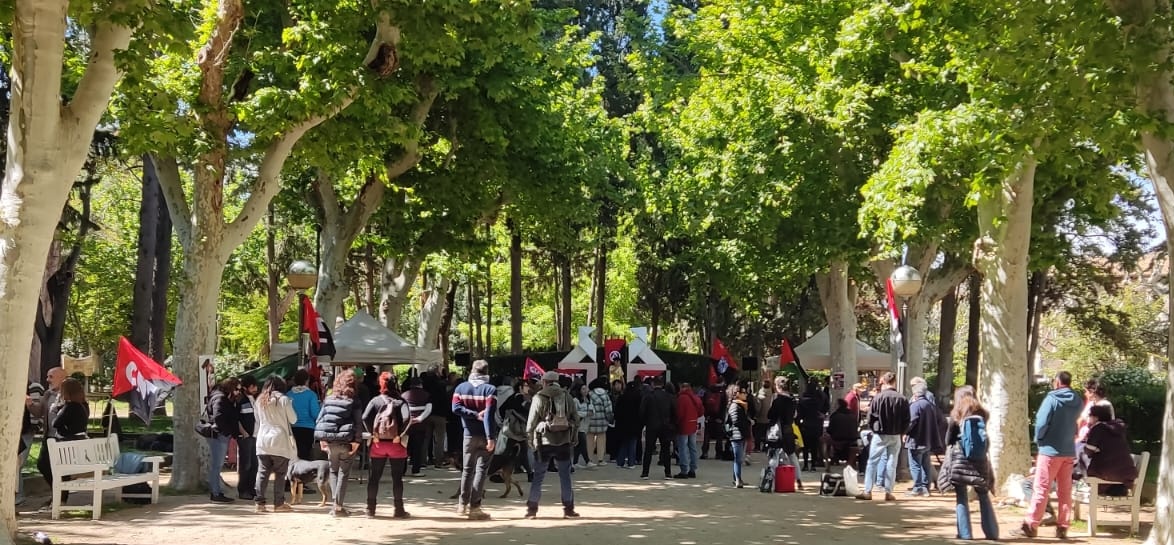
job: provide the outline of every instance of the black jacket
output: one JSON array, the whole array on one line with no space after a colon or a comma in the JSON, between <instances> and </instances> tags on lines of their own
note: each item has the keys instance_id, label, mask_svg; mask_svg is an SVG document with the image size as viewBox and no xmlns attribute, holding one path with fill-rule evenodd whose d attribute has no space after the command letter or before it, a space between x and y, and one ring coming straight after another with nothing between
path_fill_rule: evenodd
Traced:
<instances>
[{"instance_id":1,"label":"black jacket","mask_svg":"<svg viewBox=\"0 0 1174 545\"><path fill-rule=\"evenodd\" d=\"M833 412L830 416L827 431L832 440L836 442L851 442L859 439L858 420L855 414L846 409Z\"/></svg>"},{"instance_id":2,"label":"black jacket","mask_svg":"<svg viewBox=\"0 0 1174 545\"><path fill-rule=\"evenodd\" d=\"M949 450L950 454L949 467L949 480L950 484L972 486L978 489L989 490L992 483L993 485L992 473L988 457L984 462L973 462L966 458L959 444L961 432L960 425L955 422L951 422L948 429L947 438L947 443L954 447ZM982 418L977 415L969 418Z\"/></svg>"},{"instance_id":3,"label":"black jacket","mask_svg":"<svg viewBox=\"0 0 1174 545\"><path fill-rule=\"evenodd\" d=\"M675 398L663 388L656 388L643 398L639 409L640 421L649 431L666 431L675 429Z\"/></svg>"},{"instance_id":4,"label":"black jacket","mask_svg":"<svg viewBox=\"0 0 1174 545\"><path fill-rule=\"evenodd\" d=\"M810 430L823 431L823 414L821 410L823 403L822 396L818 393L811 395L804 395L798 403L797 413L800 427L804 430Z\"/></svg>"},{"instance_id":5,"label":"black jacket","mask_svg":"<svg viewBox=\"0 0 1174 545\"><path fill-rule=\"evenodd\" d=\"M770 448L780 448L786 453L790 454L795 452L797 447L793 425L795 420L796 404L795 399L789 393L776 395L768 412L768 418L770 425L779 424L782 432L781 441L766 444Z\"/></svg>"},{"instance_id":6,"label":"black jacket","mask_svg":"<svg viewBox=\"0 0 1174 545\"><path fill-rule=\"evenodd\" d=\"M214 425L216 434L223 437L236 437L240 436L239 415L239 407L230 397L217 387L210 395L208 403L209 407L209 418Z\"/></svg>"},{"instance_id":7,"label":"black jacket","mask_svg":"<svg viewBox=\"0 0 1174 545\"><path fill-rule=\"evenodd\" d=\"M750 437L750 431L751 427L747 409L747 407L735 401L730 403L726 412L726 420L725 424L727 432L727 438L732 441L743 441Z\"/></svg>"},{"instance_id":8,"label":"black jacket","mask_svg":"<svg viewBox=\"0 0 1174 545\"><path fill-rule=\"evenodd\" d=\"M358 442L361 437L363 425L362 416L362 407L356 399L331 395L324 400L321 410L317 419L314 434L315 440L333 443L345 443Z\"/></svg>"},{"instance_id":9,"label":"black jacket","mask_svg":"<svg viewBox=\"0 0 1174 545\"><path fill-rule=\"evenodd\" d=\"M616 418L616 428L618 433L627 438L638 437L643 427L640 412L643 395L639 387L629 387L620 396L613 410Z\"/></svg>"},{"instance_id":10,"label":"black jacket","mask_svg":"<svg viewBox=\"0 0 1174 545\"><path fill-rule=\"evenodd\" d=\"M868 426L870 430L881 435L901 435L907 432L910 424L910 415L909 402L895 390L889 389L884 389L873 398L870 404L868 420Z\"/></svg>"},{"instance_id":11,"label":"black jacket","mask_svg":"<svg viewBox=\"0 0 1174 545\"><path fill-rule=\"evenodd\" d=\"M88 407L84 404L75 402L66 402L51 424L58 437L65 441L80 439L85 439L87 429L89 413Z\"/></svg>"}]
</instances>

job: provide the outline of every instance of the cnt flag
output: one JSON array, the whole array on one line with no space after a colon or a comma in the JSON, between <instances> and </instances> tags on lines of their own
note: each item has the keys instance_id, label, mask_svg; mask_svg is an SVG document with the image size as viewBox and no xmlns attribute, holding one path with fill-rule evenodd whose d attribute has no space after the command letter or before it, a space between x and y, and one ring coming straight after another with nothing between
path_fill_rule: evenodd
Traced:
<instances>
[{"instance_id":1,"label":"cnt flag","mask_svg":"<svg viewBox=\"0 0 1174 545\"><path fill-rule=\"evenodd\" d=\"M308 296L303 294L301 303L304 310L303 321L304 332L309 334L310 340L310 353L317 356L328 356L333 358L337 354L331 333L325 322L315 310Z\"/></svg>"},{"instance_id":2,"label":"cnt flag","mask_svg":"<svg viewBox=\"0 0 1174 545\"><path fill-rule=\"evenodd\" d=\"M729 370L737 371L737 368L732 357L722 342L718 339L714 339L714 343L711 356L715 360L709 371L709 377L710 385L718 383L718 377L724 377Z\"/></svg>"},{"instance_id":3,"label":"cnt flag","mask_svg":"<svg viewBox=\"0 0 1174 545\"><path fill-rule=\"evenodd\" d=\"M523 379L525 380L536 379L540 379L545 372L541 366L531 358L526 358Z\"/></svg>"},{"instance_id":4,"label":"cnt flag","mask_svg":"<svg viewBox=\"0 0 1174 545\"><path fill-rule=\"evenodd\" d=\"M167 397L174 388L182 384L181 380L133 346L128 339L122 337L119 343L114 381L112 392L113 397L129 402L132 414L138 416L145 424L149 425L154 408Z\"/></svg>"},{"instance_id":5,"label":"cnt flag","mask_svg":"<svg viewBox=\"0 0 1174 545\"><path fill-rule=\"evenodd\" d=\"M794 364L805 384L808 379L808 374L802 366L797 355L792 348L788 339L784 337L781 344L781 348L779 366L780 370L791 364Z\"/></svg>"},{"instance_id":6,"label":"cnt flag","mask_svg":"<svg viewBox=\"0 0 1174 545\"><path fill-rule=\"evenodd\" d=\"M904 344L902 336L902 316L896 300L891 279L886 279L886 300L890 313L890 332L893 349L896 352L898 361L905 362Z\"/></svg>"}]
</instances>

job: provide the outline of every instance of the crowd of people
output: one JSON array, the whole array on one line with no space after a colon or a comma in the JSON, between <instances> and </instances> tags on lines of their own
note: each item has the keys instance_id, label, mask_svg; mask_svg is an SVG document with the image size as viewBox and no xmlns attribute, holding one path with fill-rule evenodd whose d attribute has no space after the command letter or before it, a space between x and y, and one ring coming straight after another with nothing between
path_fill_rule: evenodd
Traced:
<instances>
[{"instance_id":1,"label":"crowd of people","mask_svg":"<svg viewBox=\"0 0 1174 545\"><path fill-rule=\"evenodd\" d=\"M763 379L755 390L751 381L719 381L703 387L665 382L663 375L639 382L601 377L588 384L553 371L524 380L489 376L488 362L477 360L466 379L434 369L399 383L389 372L338 373L326 397L308 388L309 373L299 369L290 381L271 375L262 384L250 375L220 381L207 397L204 418L212 460L223 461L232 439L237 444L237 498L253 502L256 513L292 511L286 499L290 479L301 462L324 458L321 477L332 516L345 517L348 478L360 456L369 463L365 515L375 517L383 472L390 471L394 518L405 518L404 477L421 476L427 467L460 469L457 513L474 521L491 518L481 505L490 469L506 465L526 474L530 485L525 518L537 517L546 473L558 472L563 517L576 518L572 472L612 464L621 469L640 469L639 479L649 479L654 458L665 479L696 479L700 460L713 455L731 462L730 486L743 489L752 452L766 452L769 465L795 466L795 487L803 489L802 472L839 462L855 468L858 456L866 460L860 500L871 500L874 489L883 490L885 501L894 501L898 455L905 448L913 481L908 496L928 496L931 487L954 490L957 537L971 540L970 491L977 497L982 530L987 539L999 539L999 530L990 494L995 481L987 454L986 411L972 386L957 387L948 414L944 414L922 378L911 379L909 398L900 393L893 373L882 374L862 416L863 384L853 384L843 398L832 401L827 381L794 382L783 376ZM1035 538L1046 514L1054 519L1057 537L1066 538L1072 514L1073 480L1087 475L1124 484L1094 493L1124 495L1137 476L1123 422L1116 418L1103 386L1094 378L1085 384L1083 400L1071 387L1071 374L1059 371L1035 418L1035 440L1039 448L1027 492L1031 500L1018 534ZM30 383L21 434L20 459L22 465L39 426L46 439L85 439L89 413L82 385L55 367L46 376L48 387ZM211 502L234 502L223 490L219 463L210 464L207 476ZM43 447L37 468L51 483L51 468ZM1048 498L1055 489L1059 509L1053 512ZM934 455L943 456L940 469L933 464Z\"/></svg>"}]
</instances>

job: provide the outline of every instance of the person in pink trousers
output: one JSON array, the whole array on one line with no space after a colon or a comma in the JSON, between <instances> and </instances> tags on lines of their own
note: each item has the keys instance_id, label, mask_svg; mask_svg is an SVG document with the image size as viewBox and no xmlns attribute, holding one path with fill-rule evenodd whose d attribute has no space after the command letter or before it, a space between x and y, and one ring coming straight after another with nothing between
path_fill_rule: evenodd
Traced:
<instances>
[{"instance_id":1,"label":"person in pink trousers","mask_svg":"<svg viewBox=\"0 0 1174 545\"><path fill-rule=\"evenodd\" d=\"M1076 455L1075 442L1078 420L1083 409L1082 397L1070 388L1072 375L1066 371L1060 371L1054 378L1053 387L1042 403L1037 413L1035 423L1035 441L1038 446L1032 496L1025 519L1020 526L1021 537L1035 538L1044 513L1052 483L1056 483L1058 502L1056 538L1066 539L1072 516L1072 474Z\"/></svg>"}]
</instances>

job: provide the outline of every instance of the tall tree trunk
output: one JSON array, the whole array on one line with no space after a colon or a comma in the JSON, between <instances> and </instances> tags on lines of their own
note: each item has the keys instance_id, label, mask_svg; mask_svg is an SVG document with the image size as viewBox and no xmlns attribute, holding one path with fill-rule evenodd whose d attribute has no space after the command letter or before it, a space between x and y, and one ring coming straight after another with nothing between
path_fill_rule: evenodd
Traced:
<instances>
[{"instance_id":1,"label":"tall tree trunk","mask_svg":"<svg viewBox=\"0 0 1174 545\"><path fill-rule=\"evenodd\" d=\"M78 228L69 252L61 259L57 269L50 277L44 288L49 307L46 311L48 318L41 341L42 369L46 372L51 368L61 366L62 347L71 294L76 276L76 271L80 258L83 244L90 230L91 222L91 204L92 188L98 181L97 175L92 175L79 188L79 199L82 205Z\"/></svg>"},{"instance_id":2,"label":"tall tree trunk","mask_svg":"<svg viewBox=\"0 0 1174 545\"><path fill-rule=\"evenodd\" d=\"M957 287L953 287L941 301L940 312L940 331L937 370L937 381L936 396L940 405L946 406L949 402L954 380L954 347L957 323L958 304L957 293Z\"/></svg>"},{"instance_id":3,"label":"tall tree trunk","mask_svg":"<svg viewBox=\"0 0 1174 545\"><path fill-rule=\"evenodd\" d=\"M1168 60L1174 51L1174 37L1169 26L1169 21L1174 12L1168 2L1143 2L1139 0L1109 2L1132 30L1136 26L1146 29L1137 36L1158 46L1144 49L1153 56L1141 66L1152 67L1153 72L1145 75L1138 84L1139 103L1142 111L1167 126L1174 121L1174 71L1169 67ZM1153 526L1145 545L1174 545L1174 320L1169 320L1167 364L1167 389L1164 414L1161 454L1156 461L1159 469ZM1174 188L1171 184L1174 179L1174 141L1163 131L1142 131L1142 141L1147 163L1147 172L1151 180L1163 220L1168 255L1174 256ZM1174 286L1174 267L1170 267L1167 286ZM1169 295L1169 315L1174 315L1174 295Z\"/></svg>"},{"instance_id":4,"label":"tall tree trunk","mask_svg":"<svg viewBox=\"0 0 1174 545\"><path fill-rule=\"evenodd\" d=\"M276 244L276 227L274 205L270 203L268 210L265 228L266 234L266 249L268 328L268 341L265 354L267 359L271 358L273 346L279 342L280 323L283 317L279 313L281 297L280 288L280 277L283 270L277 265Z\"/></svg>"},{"instance_id":5,"label":"tall tree trunk","mask_svg":"<svg viewBox=\"0 0 1174 545\"><path fill-rule=\"evenodd\" d=\"M981 192L978 204L978 220L980 237L975 246L976 268L983 275L980 330L983 348L980 352L978 392L991 414L987 425L991 443L991 464L1000 488L1012 473L1026 474L1030 461L1029 438L1023 417L1028 414L1027 360L1027 270L1036 159L1029 153L995 190Z\"/></svg>"},{"instance_id":6,"label":"tall tree trunk","mask_svg":"<svg viewBox=\"0 0 1174 545\"><path fill-rule=\"evenodd\" d=\"M376 280L375 272L376 268L376 264L374 256L374 244L369 240L365 246L364 262L365 306L367 313L373 316L378 315Z\"/></svg>"},{"instance_id":7,"label":"tall tree trunk","mask_svg":"<svg viewBox=\"0 0 1174 545\"><path fill-rule=\"evenodd\" d=\"M595 322L597 329L598 342L601 346L607 336L606 329L606 308L607 281L608 267L608 255L609 251L606 243L601 243L599 247L599 256L597 290L597 299L595 305Z\"/></svg>"},{"instance_id":8,"label":"tall tree trunk","mask_svg":"<svg viewBox=\"0 0 1174 545\"><path fill-rule=\"evenodd\" d=\"M571 260L569 256L564 256L559 272L561 276L560 285L560 295L561 301L560 308L562 327L560 334L560 350L571 350L573 342L573 333L576 329L573 319L572 307L573 303L572 293L573 281Z\"/></svg>"},{"instance_id":9,"label":"tall tree trunk","mask_svg":"<svg viewBox=\"0 0 1174 545\"><path fill-rule=\"evenodd\" d=\"M341 315L343 303L350 285L346 277L346 267L351 248L359 234L381 203L386 187L378 175L369 174L353 205L347 210L341 206L333 186L333 179L320 172L313 185L323 214L321 245L321 260L318 266L318 280L314 298L314 307L326 324L334 324L336 318Z\"/></svg>"},{"instance_id":10,"label":"tall tree trunk","mask_svg":"<svg viewBox=\"0 0 1174 545\"><path fill-rule=\"evenodd\" d=\"M816 279L828 326L830 355L832 362L832 373L840 372L844 374L844 388L836 388L833 395L837 398L843 397L847 388L857 381L859 376L856 357L857 322L855 314L856 288L849 278L849 263L837 260L831 263L828 272L817 274Z\"/></svg>"},{"instance_id":11,"label":"tall tree trunk","mask_svg":"<svg viewBox=\"0 0 1174 545\"><path fill-rule=\"evenodd\" d=\"M1037 360L1039 344L1039 337L1042 321L1042 316L1044 309L1044 293L1047 288L1048 280L1048 275L1046 271L1036 271L1031 274L1028 295L1028 352L1027 356L1028 368L1028 388L1033 384L1037 368Z\"/></svg>"},{"instance_id":12,"label":"tall tree trunk","mask_svg":"<svg viewBox=\"0 0 1174 545\"><path fill-rule=\"evenodd\" d=\"M478 359L485 356L482 327L481 308L481 301L477 282L475 278L470 278L468 284L468 308L470 324L470 350Z\"/></svg>"},{"instance_id":13,"label":"tall tree trunk","mask_svg":"<svg viewBox=\"0 0 1174 545\"><path fill-rule=\"evenodd\" d=\"M553 256L551 262L553 270L551 276L553 287L551 301L555 324L556 346L556 350L561 350L566 338L566 326L562 316L561 285L561 261L557 256Z\"/></svg>"},{"instance_id":14,"label":"tall tree trunk","mask_svg":"<svg viewBox=\"0 0 1174 545\"><path fill-rule=\"evenodd\" d=\"M981 308L982 297L981 292L982 278L977 271L970 276L968 284L968 326L965 385L978 386L978 373L982 339L980 334Z\"/></svg>"},{"instance_id":15,"label":"tall tree trunk","mask_svg":"<svg viewBox=\"0 0 1174 545\"><path fill-rule=\"evenodd\" d=\"M492 262L487 266L485 299L486 310L485 315L485 357L489 356L493 353L494 347L492 339L492 332L494 324L493 317L493 295Z\"/></svg>"},{"instance_id":16,"label":"tall tree trunk","mask_svg":"<svg viewBox=\"0 0 1174 545\"><path fill-rule=\"evenodd\" d=\"M1145 545L1174 545L1174 320L1169 320L1166 370L1167 384L1160 457L1156 459L1159 469L1153 526ZM1168 255L1174 256L1174 188L1170 185L1174 177L1174 142L1157 134L1144 134L1143 139L1149 173L1159 205L1165 230ZM1167 74L1163 80L1151 83L1154 93L1161 92L1170 104L1174 106L1174 88L1171 84L1171 74ZM1168 295L1168 315L1174 316L1174 295ZM1169 267L1167 285L1174 286L1174 267ZM1174 109L1165 113L1174 116Z\"/></svg>"},{"instance_id":17,"label":"tall tree trunk","mask_svg":"<svg viewBox=\"0 0 1174 545\"><path fill-rule=\"evenodd\" d=\"M437 280L431 283L426 292L420 314L417 332L417 347L431 349L439 348L439 336L447 295L452 282L446 277L438 276Z\"/></svg>"},{"instance_id":18,"label":"tall tree trunk","mask_svg":"<svg viewBox=\"0 0 1174 545\"><path fill-rule=\"evenodd\" d=\"M150 322L152 307L154 300L152 296L155 278L158 219L161 195L153 163L144 154L141 184L141 199L140 203L137 262L133 292L132 313L130 342L143 352L150 351Z\"/></svg>"},{"instance_id":19,"label":"tall tree trunk","mask_svg":"<svg viewBox=\"0 0 1174 545\"><path fill-rule=\"evenodd\" d=\"M166 350L169 298L172 266L173 226L172 220L160 187L160 197L157 201L158 208L155 247L155 261L154 278L152 284L152 303L150 321L150 340L149 355L158 362L163 362L167 356Z\"/></svg>"},{"instance_id":20,"label":"tall tree trunk","mask_svg":"<svg viewBox=\"0 0 1174 545\"><path fill-rule=\"evenodd\" d=\"M585 318L585 323L589 326L594 325L595 310L597 299L599 272L600 268L598 250L592 255L592 261L590 277L590 283L587 312ZM574 336L575 327L572 324L572 336Z\"/></svg>"},{"instance_id":21,"label":"tall tree trunk","mask_svg":"<svg viewBox=\"0 0 1174 545\"><path fill-rule=\"evenodd\" d=\"M438 335L438 346L441 352L442 358L442 367L446 370L450 361L451 333L454 320L456 296L459 288L459 283L452 281L444 298L444 309L442 313Z\"/></svg>"},{"instance_id":22,"label":"tall tree trunk","mask_svg":"<svg viewBox=\"0 0 1174 545\"><path fill-rule=\"evenodd\" d=\"M388 329L396 330L399 326L409 293L416 280L423 262L422 258L410 255L402 257L392 257L385 260L381 275L380 319Z\"/></svg>"},{"instance_id":23,"label":"tall tree trunk","mask_svg":"<svg viewBox=\"0 0 1174 545\"><path fill-rule=\"evenodd\" d=\"M354 242L382 203L386 190L386 184L378 173L372 173L368 175L353 204L348 208L340 203L331 178L320 171L315 179L314 188L324 219L320 228L320 248L322 255L319 261L319 277L315 292L314 305L319 314L329 325L340 315L348 286L345 270L349 254ZM429 78L421 78L417 83L418 99L407 121L415 128L420 129L426 121L439 90ZM404 145L404 151L396 158L384 163L386 180L394 181L417 165L422 157L419 148L419 140L413 140Z\"/></svg>"},{"instance_id":24,"label":"tall tree trunk","mask_svg":"<svg viewBox=\"0 0 1174 545\"><path fill-rule=\"evenodd\" d=\"M83 167L94 132L120 74L114 62L114 51L126 49L133 34L129 28L110 22L109 6L90 13L90 50L85 71L67 105L62 103L62 84L69 2L65 0L16 0L6 51L11 78L5 169L0 189L0 289L0 351L5 357L0 369L0 445L14 452L18 443L27 383L35 316L50 245L72 184ZM4 538L11 541L18 529L13 499L18 469L15 463L0 464L0 517L4 526Z\"/></svg>"},{"instance_id":25,"label":"tall tree trunk","mask_svg":"<svg viewBox=\"0 0 1174 545\"><path fill-rule=\"evenodd\" d=\"M510 232L510 293L509 297L510 317L510 351L513 355L522 353L523 347L522 324L522 243L521 234L516 223L511 220L506 223Z\"/></svg>"}]
</instances>

